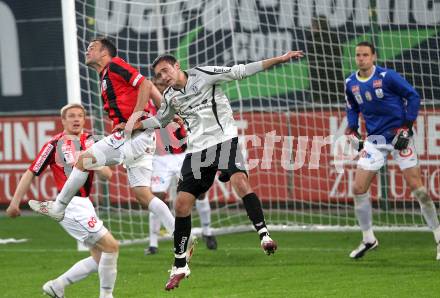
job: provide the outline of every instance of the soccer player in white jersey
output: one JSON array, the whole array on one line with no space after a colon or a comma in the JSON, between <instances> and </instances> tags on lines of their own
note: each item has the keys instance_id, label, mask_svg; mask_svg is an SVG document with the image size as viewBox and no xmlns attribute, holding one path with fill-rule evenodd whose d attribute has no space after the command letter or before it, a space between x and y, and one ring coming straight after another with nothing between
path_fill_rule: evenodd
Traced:
<instances>
[{"instance_id":1,"label":"soccer player in white jersey","mask_svg":"<svg viewBox=\"0 0 440 298\"><path fill-rule=\"evenodd\" d=\"M412 126L418 115L420 104L420 96L410 84L394 70L375 66L376 54L375 48L372 43L364 41L356 45L356 62L358 70L346 79L346 94L348 126L346 130L346 134L360 152L353 188L355 208L355 213L364 237L359 246L349 254L352 259L360 258L368 251L378 246L378 241L374 234L372 227L372 208L368 191L371 183L377 172L386 162L388 154L392 156L402 171L403 176L413 195L419 202L423 216L428 225L433 232L437 247L437 260L440 260L440 227L435 206L423 184L417 155L414 144ZM359 112L363 114L368 135L367 141L363 142L358 131Z\"/></svg>"},{"instance_id":2,"label":"soccer player in white jersey","mask_svg":"<svg viewBox=\"0 0 440 298\"><path fill-rule=\"evenodd\" d=\"M174 218L167 205L161 200L153 195L150 188L151 180L153 154L155 149L155 137L154 132L137 132L132 135L126 135L118 129L125 124L133 114L137 114L143 111L148 113L147 106L150 97L160 105L161 95L151 82L143 76L132 66L116 55L117 51L113 43L105 38L98 38L91 41L86 51L86 64L98 72L100 76L101 95L104 105L103 107L107 112L114 125L114 133L99 141L93 145L79 157L66 183L54 202L41 202L33 200L29 201L30 207L38 213L49 216L59 221L63 218L65 208L81 186L85 183L88 176L88 170L96 166L124 164L127 170L129 185L138 201L143 207L156 214L170 233L174 232Z\"/></svg>"},{"instance_id":3,"label":"soccer player in white jersey","mask_svg":"<svg viewBox=\"0 0 440 298\"><path fill-rule=\"evenodd\" d=\"M98 272L100 281L100 298L111 298L117 274L117 262L119 245L110 232L103 226L103 222L99 219L89 198L92 185L94 171L90 171L86 183L73 198L72 201L66 209L64 218L59 223L72 237L89 247L91 256L77 262L67 271L55 279L47 282L43 286L44 293L52 297L64 297L64 290L66 286L79 281L85 278L92 273ZM76 158L80 152L93 144L92 136L82 131L85 123L85 108L79 104L69 104L61 109L61 118L64 130L55 136L43 146L35 160L21 178L13 197L6 211L7 215L13 218L20 215L20 202L29 189L34 178L42 173L49 165L59 192L71 172ZM107 166L97 171L99 176L105 179L110 179L112 172Z\"/></svg>"},{"instance_id":4,"label":"soccer player in white jersey","mask_svg":"<svg viewBox=\"0 0 440 298\"><path fill-rule=\"evenodd\" d=\"M152 190L155 196L164 200L168 192L171 201L176 198L176 188L174 187L180 175L180 171L185 157L185 151L187 146L185 140L187 134L182 120L178 118L180 123L174 122L174 125L170 124L165 128L156 131L156 150L153 161ZM204 193L199 196L196 201L196 208L199 215L202 228L202 238L205 242L208 249L213 250L217 249L217 241L211 230L211 209L208 196ZM145 251L145 255L152 255L157 253L159 244L158 238L160 231L160 221L154 213L149 213L149 246ZM162 94L168 86L160 79L154 77L152 81L159 91Z\"/></svg>"},{"instance_id":5,"label":"soccer player in white jersey","mask_svg":"<svg viewBox=\"0 0 440 298\"><path fill-rule=\"evenodd\" d=\"M265 253L269 255L274 253L277 247L275 242L270 238L265 222L263 212L259 198L251 189L242 155L238 145L238 131L229 101L219 86L223 82L242 79L277 64L288 62L293 58L299 58L303 56L302 51L290 51L284 55L269 59L244 65L243 64L226 67L217 66L197 67L184 71L180 67L179 63L172 55L162 55L155 59L152 66L157 77L170 86L164 93L161 107L156 116L137 122L127 130L148 129L163 127L173 119L175 113L184 120L189 134L187 138L188 149L181 171L181 179L178 186L178 194L175 206L176 215L174 238L174 248L175 258L169 279L165 286L166 290L174 289L184 277L189 277L190 271L185 259L185 255L187 244L191 230L191 211L196 198L210 188L213 183L217 170L221 170L228 173L232 185L237 193L242 199L248 216L258 233L261 241L261 246Z\"/></svg>"}]
</instances>

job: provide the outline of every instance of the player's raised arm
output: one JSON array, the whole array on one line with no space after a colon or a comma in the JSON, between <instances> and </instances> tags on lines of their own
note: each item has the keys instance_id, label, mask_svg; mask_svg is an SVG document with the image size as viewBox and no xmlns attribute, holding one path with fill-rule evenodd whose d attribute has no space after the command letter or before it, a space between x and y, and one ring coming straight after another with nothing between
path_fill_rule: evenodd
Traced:
<instances>
[{"instance_id":1,"label":"player's raised arm","mask_svg":"<svg viewBox=\"0 0 440 298\"><path fill-rule=\"evenodd\" d=\"M209 75L209 79L214 83L216 82L225 81L240 80L253 75L257 73L268 69L275 65L288 62L292 59L298 59L304 56L304 53L301 51L290 51L283 55L259 61L246 64L241 64L235 65L231 67L213 66L197 67L195 69Z\"/></svg>"}]
</instances>

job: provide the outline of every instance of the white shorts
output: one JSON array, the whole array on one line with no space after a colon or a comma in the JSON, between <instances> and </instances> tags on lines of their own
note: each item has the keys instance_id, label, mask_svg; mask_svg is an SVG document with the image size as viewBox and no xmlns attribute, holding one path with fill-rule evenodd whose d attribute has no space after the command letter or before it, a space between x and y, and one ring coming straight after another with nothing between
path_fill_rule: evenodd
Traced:
<instances>
[{"instance_id":1,"label":"white shorts","mask_svg":"<svg viewBox=\"0 0 440 298\"><path fill-rule=\"evenodd\" d=\"M155 132L143 131L141 132L135 132L130 139L126 139L122 132L117 132L112 134L99 141L90 147L90 149L97 160L97 163L87 168L92 168L98 166L108 166L122 164L127 169L128 179L130 187L143 186L150 186L151 184L152 162L155 149Z\"/></svg>"},{"instance_id":2,"label":"white shorts","mask_svg":"<svg viewBox=\"0 0 440 298\"><path fill-rule=\"evenodd\" d=\"M382 145L376 145L367 141L365 142L364 149L361 151L359 160L358 161L358 167L370 171L378 171L385 163L387 159L389 153L391 153L393 159L398 165L401 170L414 167L418 165L418 159L417 154L415 148L413 139L411 139L408 148L400 151L393 148L392 144Z\"/></svg>"},{"instance_id":3,"label":"white shorts","mask_svg":"<svg viewBox=\"0 0 440 298\"><path fill-rule=\"evenodd\" d=\"M180 173L183 162L185 158L186 153L182 153L178 154L155 155L153 161L153 173L151 185L153 192L167 192L173 179L177 179L180 177Z\"/></svg>"},{"instance_id":4,"label":"white shorts","mask_svg":"<svg viewBox=\"0 0 440 298\"><path fill-rule=\"evenodd\" d=\"M60 224L70 236L81 242L86 246L90 248L94 246L108 231L103 225L103 223L97 216L93 205L88 198L75 196L66 208L64 218L60 223Z\"/></svg>"}]
</instances>

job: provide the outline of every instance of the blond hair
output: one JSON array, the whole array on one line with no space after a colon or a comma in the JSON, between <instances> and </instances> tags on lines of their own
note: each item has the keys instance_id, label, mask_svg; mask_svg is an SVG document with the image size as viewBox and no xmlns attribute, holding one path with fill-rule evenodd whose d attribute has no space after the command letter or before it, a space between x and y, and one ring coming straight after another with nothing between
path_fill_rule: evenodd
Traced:
<instances>
[{"instance_id":1,"label":"blond hair","mask_svg":"<svg viewBox=\"0 0 440 298\"><path fill-rule=\"evenodd\" d=\"M84 113L84 116L86 116L86 111L83 105L78 103L70 103L61 108L60 113L62 119L65 119L67 112L69 109L76 108L82 109Z\"/></svg>"}]
</instances>

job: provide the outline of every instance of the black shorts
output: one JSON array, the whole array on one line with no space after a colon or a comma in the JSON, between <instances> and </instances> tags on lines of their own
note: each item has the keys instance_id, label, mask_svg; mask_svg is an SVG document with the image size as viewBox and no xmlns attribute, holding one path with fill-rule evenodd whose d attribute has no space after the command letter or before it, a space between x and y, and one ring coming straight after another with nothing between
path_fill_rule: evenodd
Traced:
<instances>
[{"instance_id":1,"label":"black shorts","mask_svg":"<svg viewBox=\"0 0 440 298\"><path fill-rule=\"evenodd\" d=\"M238 145L238 138L236 137L198 152L190 153L186 154L181 170L181 180L179 180L177 191L184 191L192 194L197 198L203 193L209 190L213 183L217 172L219 170L228 174L231 176L235 173L240 172L247 174L242 153Z\"/></svg>"}]
</instances>

